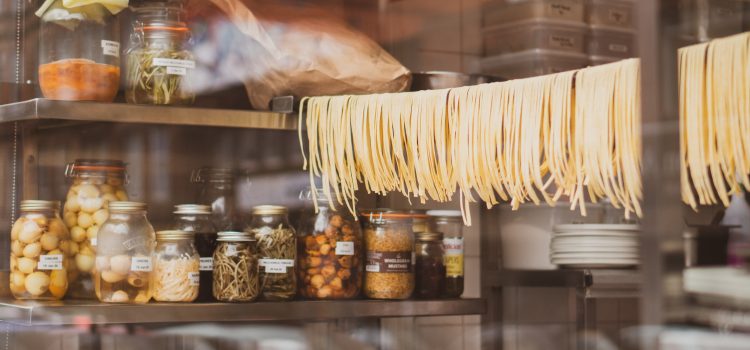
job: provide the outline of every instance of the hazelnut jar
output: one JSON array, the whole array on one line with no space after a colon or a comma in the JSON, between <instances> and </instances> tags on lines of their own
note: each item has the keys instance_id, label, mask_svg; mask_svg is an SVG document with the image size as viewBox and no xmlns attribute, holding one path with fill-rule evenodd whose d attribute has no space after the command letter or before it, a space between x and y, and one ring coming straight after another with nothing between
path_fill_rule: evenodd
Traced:
<instances>
[{"instance_id":1,"label":"hazelnut jar","mask_svg":"<svg viewBox=\"0 0 750 350\"><path fill-rule=\"evenodd\" d=\"M319 191L314 200L311 191L304 191L301 195L302 199L308 203L306 211L303 215L299 229L298 248L298 261L299 291L302 296L311 299L349 299L359 297L363 278L363 246L362 233L358 223L351 214L344 209L340 210L331 208L323 193ZM318 214L313 207L313 200L317 201L318 207Z\"/></svg>"}]
</instances>

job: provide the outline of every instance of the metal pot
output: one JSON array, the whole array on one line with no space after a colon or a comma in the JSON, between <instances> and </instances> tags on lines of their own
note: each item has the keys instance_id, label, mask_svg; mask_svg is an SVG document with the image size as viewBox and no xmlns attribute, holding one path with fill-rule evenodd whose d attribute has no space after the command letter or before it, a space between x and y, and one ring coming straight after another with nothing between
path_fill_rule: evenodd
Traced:
<instances>
[{"instance_id":1,"label":"metal pot","mask_svg":"<svg viewBox=\"0 0 750 350\"><path fill-rule=\"evenodd\" d=\"M441 71L428 71L426 72L416 72L412 73L412 80L411 91L452 88L487 83L505 80L498 77L474 74L466 74L457 72Z\"/></svg>"}]
</instances>

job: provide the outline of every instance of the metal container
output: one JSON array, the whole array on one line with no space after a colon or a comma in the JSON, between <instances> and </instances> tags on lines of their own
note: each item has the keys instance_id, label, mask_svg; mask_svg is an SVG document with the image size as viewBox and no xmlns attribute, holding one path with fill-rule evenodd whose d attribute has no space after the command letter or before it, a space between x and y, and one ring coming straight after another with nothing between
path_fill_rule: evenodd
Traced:
<instances>
[{"instance_id":1,"label":"metal container","mask_svg":"<svg viewBox=\"0 0 750 350\"><path fill-rule=\"evenodd\" d=\"M466 74L457 72L443 71L426 71L412 73L412 80L411 91L416 91L436 89L443 89L474 85L495 82L504 80L495 76L472 74Z\"/></svg>"}]
</instances>

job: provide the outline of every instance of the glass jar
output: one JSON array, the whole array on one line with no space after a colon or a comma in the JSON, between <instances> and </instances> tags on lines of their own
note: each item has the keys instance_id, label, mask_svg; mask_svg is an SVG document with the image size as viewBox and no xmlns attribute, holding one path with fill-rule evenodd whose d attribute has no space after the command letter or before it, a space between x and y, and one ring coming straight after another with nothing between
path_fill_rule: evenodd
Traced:
<instances>
[{"instance_id":1,"label":"glass jar","mask_svg":"<svg viewBox=\"0 0 750 350\"><path fill-rule=\"evenodd\" d=\"M194 170L191 175L191 183L200 184L200 188L197 202L207 204L211 207L212 222L218 231L227 231L239 229L243 226L236 210L234 183L235 178L233 169L223 168L214 168L205 167Z\"/></svg>"},{"instance_id":2,"label":"glass jar","mask_svg":"<svg viewBox=\"0 0 750 350\"><path fill-rule=\"evenodd\" d=\"M10 289L13 295L17 299L48 300L58 300L63 298L68 288L68 277L67 270L70 260L70 244L68 231L58 213L60 208L60 202L36 200L25 200L20 203L20 216L13 225L11 232L10 277Z\"/></svg>"},{"instance_id":3,"label":"glass jar","mask_svg":"<svg viewBox=\"0 0 750 350\"><path fill-rule=\"evenodd\" d=\"M312 204L308 205L307 211L303 214L299 230L298 249L298 274L300 282L300 294L306 298L315 299L350 299L358 296L361 289L363 273L363 246L362 235L359 225L348 211L331 209L323 193L319 191L317 197L319 212L315 214ZM300 196L309 203L313 201L310 189Z\"/></svg>"},{"instance_id":4,"label":"glass jar","mask_svg":"<svg viewBox=\"0 0 750 350\"><path fill-rule=\"evenodd\" d=\"M153 290L152 260L155 244L155 233L146 216L146 204L136 202L122 202L118 201L109 203L110 216L102 226L99 233L95 267L94 272L94 281L96 296L101 302L118 303L146 303L151 299Z\"/></svg>"},{"instance_id":5,"label":"glass jar","mask_svg":"<svg viewBox=\"0 0 750 350\"><path fill-rule=\"evenodd\" d=\"M443 261L444 257L443 242L443 234L430 232L422 232L416 234L416 241L415 250L416 254L415 274L416 278L415 295L417 298L428 299L435 299L442 296L444 289L446 277L446 268Z\"/></svg>"},{"instance_id":6,"label":"glass jar","mask_svg":"<svg viewBox=\"0 0 750 350\"><path fill-rule=\"evenodd\" d=\"M443 296L447 298L458 298L463 294L464 286L464 245L463 230L464 226L461 213L460 211L452 210L433 210L426 212L431 218L433 232L439 232L443 234L444 259L444 263L446 270L446 278Z\"/></svg>"},{"instance_id":7,"label":"glass jar","mask_svg":"<svg viewBox=\"0 0 750 350\"><path fill-rule=\"evenodd\" d=\"M414 289L414 261L413 257L414 245L413 221L411 214L404 212L384 210L363 212L365 246L366 250L366 261L364 285L364 292L367 297L375 299L406 299L410 297Z\"/></svg>"},{"instance_id":8,"label":"glass jar","mask_svg":"<svg viewBox=\"0 0 750 350\"><path fill-rule=\"evenodd\" d=\"M57 100L85 100L105 102L113 101L118 91L120 78L120 61L119 24L116 15L123 8L110 5L105 6L95 1L85 6L66 7L63 0L47 0L36 13L41 19L39 41L39 86L45 98Z\"/></svg>"},{"instance_id":9,"label":"glass jar","mask_svg":"<svg viewBox=\"0 0 750 350\"><path fill-rule=\"evenodd\" d=\"M255 300L260 294L261 289L259 279L259 266L255 250L255 241L251 234L244 232L224 231L218 233L217 246L213 256L214 264L213 295L216 300L227 302L247 302Z\"/></svg>"},{"instance_id":10,"label":"glass jar","mask_svg":"<svg viewBox=\"0 0 750 350\"><path fill-rule=\"evenodd\" d=\"M173 2L150 2L142 6L134 7L133 33L127 55L126 100L130 103L141 104L166 105L180 105L193 104L195 97L195 93L189 86L189 76L195 67L195 62L192 54L187 48L190 37L190 31L182 19L184 15L180 4Z\"/></svg>"},{"instance_id":11,"label":"glass jar","mask_svg":"<svg viewBox=\"0 0 750 350\"><path fill-rule=\"evenodd\" d=\"M211 212L210 207L206 205L189 204L175 205L175 229L192 233L194 237L194 243L200 258L199 260L200 280L198 301L213 301L212 289L213 279L213 254L216 247L216 242L217 236L216 231L211 221Z\"/></svg>"},{"instance_id":12,"label":"glass jar","mask_svg":"<svg viewBox=\"0 0 750 350\"><path fill-rule=\"evenodd\" d=\"M74 298L91 299L95 297L93 281L91 275L95 259L98 233L103 223L108 219L109 214L108 205L113 201L125 201L129 198L124 186L126 182L126 166L124 162L116 160L79 159L67 165L65 174L72 182L67 194L63 212L63 218L71 236L71 248L74 263L71 268L69 278L70 286L68 295Z\"/></svg>"},{"instance_id":13,"label":"glass jar","mask_svg":"<svg viewBox=\"0 0 750 350\"><path fill-rule=\"evenodd\" d=\"M428 221L428 215L426 215L426 210L409 210L408 212L412 217L412 229L415 234L423 232L429 232Z\"/></svg>"},{"instance_id":14,"label":"glass jar","mask_svg":"<svg viewBox=\"0 0 750 350\"><path fill-rule=\"evenodd\" d=\"M164 302L192 302L198 297L200 281L199 267L200 257L193 242L193 233L175 230L156 232L156 245L154 259L154 267L153 278L154 282L153 293L154 300Z\"/></svg>"},{"instance_id":15,"label":"glass jar","mask_svg":"<svg viewBox=\"0 0 750 350\"><path fill-rule=\"evenodd\" d=\"M252 211L252 220L246 231L252 234L257 243L260 271L260 278L262 297L266 300L291 300L295 296L297 287L295 270L297 242L295 232L288 220L287 208L280 206L264 205L254 207Z\"/></svg>"}]
</instances>

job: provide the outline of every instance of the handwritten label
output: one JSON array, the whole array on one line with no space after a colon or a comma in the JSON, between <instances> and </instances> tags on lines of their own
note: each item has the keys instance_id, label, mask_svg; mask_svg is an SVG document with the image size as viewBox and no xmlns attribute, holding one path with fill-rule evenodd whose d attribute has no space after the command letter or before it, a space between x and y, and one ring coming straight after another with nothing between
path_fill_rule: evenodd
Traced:
<instances>
[{"instance_id":1,"label":"handwritten label","mask_svg":"<svg viewBox=\"0 0 750 350\"><path fill-rule=\"evenodd\" d=\"M41 255L37 267L38 270L63 270L63 255Z\"/></svg>"},{"instance_id":2,"label":"handwritten label","mask_svg":"<svg viewBox=\"0 0 750 350\"><path fill-rule=\"evenodd\" d=\"M188 275L189 281L189 285L192 286L198 286L200 282L200 276L198 272L189 272Z\"/></svg>"},{"instance_id":3,"label":"handwritten label","mask_svg":"<svg viewBox=\"0 0 750 350\"><path fill-rule=\"evenodd\" d=\"M564 49L571 49L575 47L576 42L575 38L571 37L555 35L549 36L549 46Z\"/></svg>"},{"instance_id":4,"label":"handwritten label","mask_svg":"<svg viewBox=\"0 0 750 350\"><path fill-rule=\"evenodd\" d=\"M354 242L344 241L340 241L336 243L335 254L338 255L350 255L348 256L354 255L355 251L354 244Z\"/></svg>"},{"instance_id":5,"label":"handwritten label","mask_svg":"<svg viewBox=\"0 0 750 350\"><path fill-rule=\"evenodd\" d=\"M175 67L170 66L166 67L166 73L171 75L175 75L184 76L187 74L187 69L182 67Z\"/></svg>"},{"instance_id":6,"label":"handwritten label","mask_svg":"<svg viewBox=\"0 0 750 350\"><path fill-rule=\"evenodd\" d=\"M201 271L212 271L213 269L213 258L211 257L202 257L200 258L199 269Z\"/></svg>"},{"instance_id":7,"label":"handwritten label","mask_svg":"<svg viewBox=\"0 0 750 350\"><path fill-rule=\"evenodd\" d=\"M288 267L294 267L294 260L290 259L260 259L259 266L264 267L265 273L286 273Z\"/></svg>"},{"instance_id":8,"label":"handwritten label","mask_svg":"<svg viewBox=\"0 0 750 350\"><path fill-rule=\"evenodd\" d=\"M170 59L164 58L153 58L152 65L156 66L177 67L187 69L195 69L195 62L191 60Z\"/></svg>"},{"instance_id":9,"label":"handwritten label","mask_svg":"<svg viewBox=\"0 0 750 350\"><path fill-rule=\"evenodd\" d=\"M152 271L152 267L151 258L149 257L133 257L131 260L131 271L148 272Z\"/></svg>"},{"instance_id":10,"label":"handwritten label","mask_svg":"<svg viewBox=\"0 0 750 350\"><path fill-rule=\"evenodd\" d=\"M101 44L102 52L103 54L108 56L119 57L120 49L120 43L115 41L105 40L101 40Z\"/></svg>"}]
</instances>

